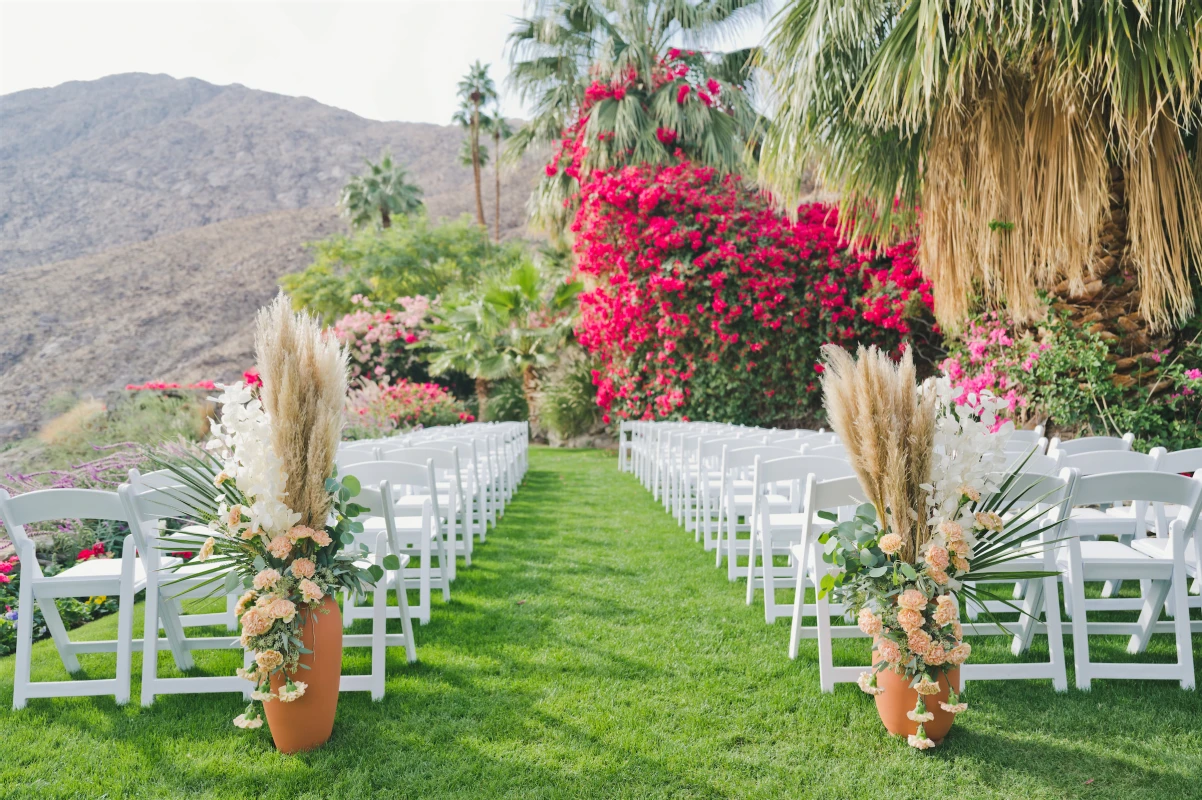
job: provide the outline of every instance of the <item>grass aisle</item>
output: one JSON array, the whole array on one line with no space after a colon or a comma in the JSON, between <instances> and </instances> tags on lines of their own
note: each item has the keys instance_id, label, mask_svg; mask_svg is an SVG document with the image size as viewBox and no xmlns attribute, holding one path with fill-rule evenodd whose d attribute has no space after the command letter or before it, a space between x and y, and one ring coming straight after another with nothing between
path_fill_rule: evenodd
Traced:
<instances>
[{"instance_id":1,"label":"grass aisle","mask_svg":"<svg viewBox=\"0 0 1202 800\"><path fill-rule=\"evenodd\" d=\"M401 651L390 652L387 695L376 705L363 693L343 695L331 744L317 752L289 758L275 753L266 730L246 734L229 725L242 703L230 696L166 696L144 711L136 705L139 658L135 663L134 704L120 709L108 698L33 701L21 712L10 711L13 658L0 659L0 797L237 797L282 798L456 797L572 798L659 797L1202 797L1202 701L1172 684L1098 682L1093 692L1055 696L1048 683L977 684L970 689L970 709L943 748L923 755L884 734L871 700L851 684L821 696L811 641L795 664L786 658L787 622L766 626L760 608L746 608L742 593L628 475L618 474L613 455L597 452L534 450L528 478L500 525L454 584L451 604L436 603L431 624L416 627L420 663L406 666ZM40 680L64 676L49 641L35 647L35 674ZM111 638L117 621L112 616L72 633L75 638ZM214 673L233 669L236 657L211 653L201 665ZM112 656L90 656L84 668L111 674ZM365 668L367 654L348 652L347 672Z\"/></svg>"}]
</instances>

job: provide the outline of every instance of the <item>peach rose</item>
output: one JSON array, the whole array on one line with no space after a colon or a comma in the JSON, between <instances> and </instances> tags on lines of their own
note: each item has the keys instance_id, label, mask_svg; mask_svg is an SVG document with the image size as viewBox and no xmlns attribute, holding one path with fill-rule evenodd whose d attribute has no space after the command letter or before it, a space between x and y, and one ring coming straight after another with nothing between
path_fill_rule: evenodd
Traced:
<instances>
[{"instance_id":1,"label":"peach rose","mask_svg":"<svg viewBox=\"0 0 1202 800\"><path fill-rule=\"evenodd\" d=\"M254 576L253 581L254 587L260 591L273 589L280 580L282 576L278 571L272 568L266 568Z\"/></svg>"},{"instance_id":2,"label":"peach rose","mask_svg":"<svg viewBox=\"0 0 1202 800\"><path fill-rule=\"evenodd\" d=\"M291 571L293 576L297 578L311 578L315 573L315 565L311 560L304 558L297 558L291 565Z\"/></svg>"},{"instance_id":3,"label":"peach rose","mask_svg":"<svg viewBox=\"0 0 1202 800\"><path fill-rule=\"evenodd\" d=\"M903 548L903 541L901 536L895 533L890 533L883 536L879 539L878 545L884 554L889 555L894 555Z\"/></svg>"}]
</instances>

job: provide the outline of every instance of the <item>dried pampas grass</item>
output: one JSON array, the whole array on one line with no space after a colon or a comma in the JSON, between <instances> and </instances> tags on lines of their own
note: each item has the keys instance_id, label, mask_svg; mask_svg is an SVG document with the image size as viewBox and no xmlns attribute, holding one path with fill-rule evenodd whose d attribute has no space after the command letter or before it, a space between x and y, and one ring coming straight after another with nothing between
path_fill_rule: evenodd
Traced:
<instances>
[{"instance_id":1,"label":"dried pampas grass","mask_svg":"<svg viewBox=\"0 0 1202 800\"><path fill-rule=\"evenodd\" d=\"M347 356L337 339L324 331L318 321L304 312L294 312L282 291L269 306L258 313L256 329L256 353L258 369L262 380L261 400L273 423L273 445L288 474L286 502L293 511L301 515L301 524L315 528L324 527L330 500L324 484L332 472L343 423L343 407L347 391Z\"/></svg>"},{"instance_id":2,"label":"dried pampas grass","mask_svg":"<svg viewBox=\"0 0 1202 800\"><path fill-rule=\"evenodd\" d=\"M920 485L930 482L935 421L935 394L919 392L912 356L908 349L898 363L878 348L860 347L855 358L839 346L825 345L822 351L826 367L823 378L824 402L831 425L840 438L870 502L875 506L880 521L903 538L904 546L900 554L904 561L914 562L920 546L931 536L926 524L926 495Z\"/></svg>"}]
</instances>

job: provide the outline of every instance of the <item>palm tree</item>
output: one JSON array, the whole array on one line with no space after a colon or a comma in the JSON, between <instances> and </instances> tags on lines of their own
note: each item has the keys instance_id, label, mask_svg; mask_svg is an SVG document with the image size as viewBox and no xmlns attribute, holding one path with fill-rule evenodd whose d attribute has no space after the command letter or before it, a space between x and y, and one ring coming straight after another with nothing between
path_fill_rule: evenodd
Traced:
<instances>
[{"instance_id":1,"label":"palm tree","mask_svg":"<svg viewBox=\"0 0 1202 800\"><path fill-rule=\"evenodd\" d=\"M454 119L469 130L476 203L477 222L483 227L487 227L483 212L481 162L479 158L481 125L481 109L486 105L496 101L498 97L495 85L488 73L488 65L483 65L477 60L458 84L458 94L461 106Z\"/></svg>"},{"instance_id":2,"label":"palm tree","mask_svg":"<svg viewBox=\"0 0 1202 800\"><path fill-rule=\"evenodd\" d=\"M1199 149L1199 121L1202 114L1202 4L1188 0L1142 3L1131 0L1049 0L1035 5L1024 0L907 2L872 0L841 11L820 0L795 0L777 15L764 56L773 124L763 145L760 177L783 207L798 200L798 179L810 165L841 199L843 224L850 232L885 241L921 208L920 255L924 271L935 283L936 315L953 330L966 318L976 291L1021 321L1036 320L1043 309L1036 290L1049 289L1066 301L1076 318L1133 355L1157 348L1155 336L1193 313L1190 272L1202 266L1202 156Z\"/></svg>"},{"instance_id":3,"label":"palm tree","mask_svg":"<svg viewBox=\"0 0 1202 800\"><path fill-rule=\"evenodd\" d=\"M365 159L368 169L366 173L351 178L343 188L339 202L344 214L355 228L361 228L373 224L385 229L391 226L392 217L396 215L408 215L419 211L423 206L421 187L409 180L407 171L403 165L393 163L391 155L385 151L377 164Z\"/></svg>"},{"instance_id":4,"label":"palm tree","mask_svg":"<svg viewBox=\"0 0 1202 800\"><path fill-rule=\"evenodd\" d=\"M453 371L465 372L475 379L480 416L486 412L490 382L519 376L532 418L536 410L537 371L553 364L572 329L575 298L581 287L575 282L555 281L554 290L548 294L542 289L547 284L532 261L524 261L507 273L487 281L477 291L447 301L437 314L424 345L431 349L430 372L435 375Z\"/></svg>"},{"instance_id":5,"label":"palm tree","mask_svg":"<svg viewBox=\"0 0 1202 800\"><path fill-rule=\"evenodd\" d=\"M754 135L756 116L747 97L752 50L717 53L678 49L721 42L723 36L762 13L764 0L659 0L528 0L527 12L510 35L511 82L523 103L533 109L532 119L511 138L506 158L517 159L531 148L557 142L588 107L588 121L583 134L590 143L581 174L618 163L663 163L673 159L677 147L696 162L735 172L743 166L748 139ZM567 220L563 205L576 192L577 180L560 170L543 179L532 203L535 217L553 231L562 230ZM720 84L719 102L678 102L684 87L702 90L710 79ZM623 84L623 95L590 103L585 92L592 83ZM688 73L665 80L663 63L667 58L688 65Z\"/></svg>"},{"instance_id":6,"label":"palm tree","mask_svg":"<svg viewBox=\"0 0 1202 800\"><path fill-rule=\"evenodd\" d=\"M498 106L493 113L482 117L481 124L484 132L492 136L494 153L501 154L501 142L510 138L513 134L513 130ZM500 242L501 180L501 158L497 157L494 162L495 194L494 225L494 241ZM486 158L480 165L486 167Z\"/></svg>"}]
</instances>

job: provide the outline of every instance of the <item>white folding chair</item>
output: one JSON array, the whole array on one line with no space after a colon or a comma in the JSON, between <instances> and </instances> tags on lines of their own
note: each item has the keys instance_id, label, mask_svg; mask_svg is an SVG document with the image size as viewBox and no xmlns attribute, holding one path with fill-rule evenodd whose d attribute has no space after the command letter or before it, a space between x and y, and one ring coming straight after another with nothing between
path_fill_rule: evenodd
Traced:
<instances>
[{"instance_id":1,"label":"white folding chair","mask_svg":"<svg viewBox=\"0 0 1202 800\"><path fill-rule=\"evenodd\" d=\"M832 692L836 682L855 682L861 673L872 665L852 666L834 666L832 638L862 638L866 635L855 625L831 626L832 614L842 615L842 609L834 606L827 597L817 597L814 603L805 602L808 578L813 575L812 588L818 593L822 576L836 570L822 560L822 546L819 540L820 534L834 526L817 515L819 511L839 512L843 508L858 504L864 493L857 477L847 477L820 481L812 474L807 476L804 500L801 541L789 548L796 567L795 590L789 648L789 659L797 659L802 638L816 638L818 642L821 691ZM804 618L816 616L816 625L804 625Z\"/></svg>"},{"instance_id":2,"label":"white folding chair","mask_svg":"<svg viewBox=\"0 0 1202 800\"><path fill-rule=\"evenodd\" d=\"M446 538L440 531L437 490L432 462L428 459L423 465L392 461L371 461L347 466L344 474L354 475L363 487L377 487L383 482L389 483L389 512L367 518L364 522L364 542L370 545L380 532L386 532L391 553L418 559L416 567L411 560L399 573L406 589L418 589L419 602L409 610L423 625L430 621L432 585L435 578L433 559L436 555L439 563L437 575L444 601L450 600L450 573L449 564L452 559ZM411 507L398 511L398 504L407 489L424 498L415 516ZM344 599L343 623L347 627L360 615L352 596Z\"/></svg>"},{"instance_id":3,"label":"white folding chair","mask_svg":"<svg viewBox=\"0 0 1202 800\"><path fill-rule=\"evenodd\" d=\"M52 576L44 575L38 563L34 542L25 531L26 524L68 519L129 522L119 496L115 492L67 488L38 490L13 497L0 488L0 519L15 546L21 567L18 597L16 659L14 678L13 709L24 708L29 698L112 695L119 705L129 701L133 640L133 607L135 594L146 585L145 571L137 558L135 534L131 531L124 539L121 559L89 559ZM66 671L73 674L81 670L77 655L85 653L116 652L116 673L115 678L33 682L31 678L31 654L35 605L41 608L43 617ZM72 642L55 604L57 598L98 596L115 594L119 599L117 640Z\"/></svg>"},{"instance_id":4,"label":"white folding chair","mask_svg":"<svg viewBox=\"0 0 1202 800\"><path fill-rule=\"evenodd\" d=\"M1077 687L1088 691L1092 680L1110 678L1176 680L1187 690L1195 687L1187 590L1186 549L1195 529L1202 500L1202 479L1155 472L1122 472L1078 477L1070 500L1075 507L1120 502L1177 504L1181 510L1170 524L1166 547L1154 552L1141 552L1122 542L1082 540L1081 534L1085 521L1069 517L1066 542L1057 557L1066 587L1066 608L1071 604L1076 680ZM1088 620L1089 605L1085 599L1085 583L1127 579L1140 581L1143 597L1137 622L1097 622ZM1128 653L1143 653L1153 633L1170 632L1174 634L1178 657L1176 664L1122 663L1098 663L1090 660L1090 635L1130 634ZM1157 621L1170 595L1180 611L1172 622L1162 623Z\"/></svg>"},{"instance_id":5,"label":"white folding chair","mask_svg":"<svg viewBox=\"0 0 1202 800\"><path fill-rule=\"evenodd\" d=\"M192 654L196 650L235 651L247 667L251 657L242 650L239 636L186 636L185 627L228 624L228 613L183 615L181 600L224 595L224 575L214 582L215 567L195 559L185 564L163 556L163 549L170 538L162 533L162 522L187 519L191 515L194 498L182 485L168 483L159 475L151 475L150 485L134 470L130 482L120 486L118 492L132 529L136 529L144 545L139 549L146 576L141 704L149 707L159 694L236 692L248 699L252 688L249 682L233 675L207 676L160 677L158 653L163 646L170 651L178 669L183 673L196 667ZM159 639L158 632L162 627L166 638Z\"/></svg>"},{"instance_id":6,"label":"white folding chair","mask_svg":"<svg viewBox=\"0 0 1202 800\"><path fill-rule=\"evenodd\" d=\"M457 556L463 555L466 566L470 566L474 539L470 532L466 499L458 444L443 448L436 441L428 440L414 446L401 448L378 448L378 460L382 461L422 465L429 463L432 467L436 480L431 490L434 510L439 513L439 524L452 557L447 565L449 580L455 581L457 573ZM396 514L418 515L422 513L424 494L414 492L396 497Z\"/></svg>"},{"instance_id":7,"label":"white folding chair","mask_svg":"<svg viewBox=\"0 0 1202 800\"><path fill-rule=\"evenodd\" d=\"M776 618L791 613L792 604L776 602L776 590L789 588L795 581L796 562L791 556L791 546L800 543L805 515L800 506L801 494L810 474L820 481L855 476L854 470L846 460L819 456L800 455L766 460L757 457L754 467L752 492L753 506L750 516L752 527L747 573L746 604L752 605L757 588L764 588L765 620L771 625ZM781 494L782 484L787 484L790 498L799 501L785 510L773 511L764 499L775 493ZM776 566L773 562L774 556L787 556L790 563L786 566ZM757 568L757 555L762 563Z\"/></svg>"},{"instance_id":8,"label":"white folding chair","mask_svg":"<svg viewBox=\"0 0 1202 800\"><path fill-rule=\"evenodd\" d=\"M1101 436L1093 437L1084 437L1065 441L1061 441L1059 437L1053 437L1050 441L1047 449L1049 453L1062 450L1067 457L1085 453L1114 450L1128 451L1132 449L1134 434L1129 432L1120 437Z\"/></svg>"},{"instance_id":9,"label":"white folding chair","mask_svg":"<svg viewBox=\"0 0 1202 800\"><path fill-rule=\"evenodd\" d=\"M751 554L752 508L756 499L774 511L784 512L800 508L800 497L770 494L757 499L752 493L752 475L756 459L786 458L799 454L802 450L741 442L723 447L720 472L721 476L716 551L716 566L721 567L723 558L726 557L728 581L735 581L738 577L738 556ZM748 532L748 539L740 539L737 534L742 531Z\"/></svg>"}]
</instances>

